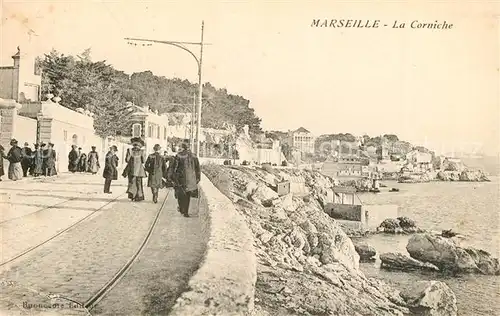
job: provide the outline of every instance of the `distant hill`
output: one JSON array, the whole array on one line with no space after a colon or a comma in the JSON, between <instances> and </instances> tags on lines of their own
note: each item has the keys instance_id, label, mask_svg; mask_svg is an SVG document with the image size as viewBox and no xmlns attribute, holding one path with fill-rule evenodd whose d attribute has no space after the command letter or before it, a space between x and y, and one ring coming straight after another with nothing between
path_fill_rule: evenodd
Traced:
<instances>
[{"instance_id":1,"label":"distant hill","mask_svg":"<svg viewBox=\"0 0 500 316\"><path fill-rule=\"evenodd\" d=\"M478 168L492 175L500 175L500 156L485 156L483 157L474 158L468 157L462 157L460 158L465 165L472 168Z\"/></svg>"}]
</instances>

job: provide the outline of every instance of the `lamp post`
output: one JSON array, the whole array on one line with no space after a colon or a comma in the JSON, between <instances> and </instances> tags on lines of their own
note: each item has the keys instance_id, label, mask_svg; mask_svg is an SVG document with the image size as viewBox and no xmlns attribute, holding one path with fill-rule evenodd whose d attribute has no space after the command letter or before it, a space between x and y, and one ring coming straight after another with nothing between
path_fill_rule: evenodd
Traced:
<instances>
[{"instance_id":1,"label":"lamp post","mask_svg":"<svg viewBox=\"0 0 500 316\"><path fill-rule=\"evenodd\" d=\"M189 42L169 41L153 40L149 39L131 38L125 38L125 40L132 41L165 44L177 47L189 53L196 61L198 68L198 93L197 116L196 141L195 152L197 156L199 156L200 150L200 141L201 119L202 92L202 72L203 50L204 45L208 45L204 41L204 21L202 21L201 30L201 42ZM192 51L183 45L200 45L200 54L199 59ZM148 44L149 47L152 44ZM191 143L193 143L192 140L191 138Z\"/></svg>"}]
</instances>

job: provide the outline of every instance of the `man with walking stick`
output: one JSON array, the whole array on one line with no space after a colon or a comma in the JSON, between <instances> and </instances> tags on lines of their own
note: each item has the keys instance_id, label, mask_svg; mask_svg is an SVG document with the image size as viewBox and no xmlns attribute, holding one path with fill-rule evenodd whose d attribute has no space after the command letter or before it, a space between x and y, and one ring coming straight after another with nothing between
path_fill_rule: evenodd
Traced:
<instances>
[{"instance_id":1,"label":"man with walking stick","mask_svg":"<svg viewBox=\"0 0 500 316\"><path fill-rule=\"evenodd\" d=\"M177 154L173 160L173 165L170 171L169 179L174 183L175 195L178 201L179 209L180 213L185 217L189 217L188 213L189 209L190 200L192 197L197 198L199 197L198 186L201 176L200 164L198 159L189 149L189 145L186 141L181 144L181 151Z\"/></svg>"}]
</instances>

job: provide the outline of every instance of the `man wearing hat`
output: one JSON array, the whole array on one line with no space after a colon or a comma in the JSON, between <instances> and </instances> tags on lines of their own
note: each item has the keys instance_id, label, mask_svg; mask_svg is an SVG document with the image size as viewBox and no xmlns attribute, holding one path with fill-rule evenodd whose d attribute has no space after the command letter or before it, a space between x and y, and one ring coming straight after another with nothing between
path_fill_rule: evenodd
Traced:
<instances>
[{"instance_id":1,"label":"man wearing hat","mask_svg":"<svg viewBox=\"0 0 500 316\"><path fill-rule=\"evenodd\" d=\"M117 180L118 178L118 171L117 169L119 160L117 156L116 157L117 147L114 145L110 147L108 152L105 158L105 164L103 172L103 177L105 178L104 189L104 193L111 194L110 188L112 180Z\"/></svg>"},{"instance_id":2,"label":"man wearing hat","mask_svg":"<svg viewBox=\"0 0 500 316\"><path fill-rule=\"evenodd\" d=\"M24 147L22 150L22 155L23 157L21 163L23 172L23 176L26 177L28 176L28 171L31 169L32 165L32 151L27 142L24 143Z\"/></svg>"},{"instance_id":3,"label":"man wearing hat","mask_svg":"<svg viewBox=\"0 0 500 316\"><path fill-rule=\"evenodd\" d=\"M169 172L168 178L174 183L175 195L178 201L178 209L184 217L189 217L188 211L191 197L197 198L199 194L198 189L198 184L201 178L201 172L198 158L189 150L189 145L186 141L181 144L181 150L175 157L173 161L173 165Z\"/></svg>"},{"instance_id":4,"label":"man wearing hat","mask_svg":"<svg viewBox=\"0 0 500 316\"><path fill-rule=\"evenodd\" d=\"M43 151L44 159L45 163L44 167L46 168L44 172L44 175L48 176L52 176L57 175L57 172L55 166L56 157L56 153L54 149L53 150L54 144L50 142L49 142L47 146L47 149Z\"/></svg>"},{"instance_id":5,"label":"man wearing hat","mask_svg":"<svg viewBox=\"0 0 500 316\"><path fill-rule=\"evenodd\" d=\"M5 174L4 171L4 165L3 161L4 157L6 160L7 156L5 154L5 150L3 146L1 144L0 147L0 181L2 181L1 177Z\"/></svg>"},{"instance_id":6,"label":"man wearing hat","mask_svg":"<svg viewBox=\"0 0 500 316\"><path fill-rule=\"evenodd\" d=\"M165 157L160 153L161 147L158 143L153 146L154 153L148 156L145 166L145 170L147 171L148 175L148 185L151 189L153 197L153 202L156 203L158 202L158 197L159 189L164 188L165 184L163 178L166 178L167 174L167 167Z\"/></svg>"},{"instance_id":7,"label":"man wearing hat","mask_svg":"<svg viewBox=\"0 0 500 316\"><path fill-rule=\"evenodd\" d=\"M7 155L7 158L9 162L8 174L8 178L14 181L20 180L23 176L23 172L21 164L22 158L22 149L18 145L18 141L15 139L11 139L10 145L12 146Z\"/></svg>"}]
</instances>

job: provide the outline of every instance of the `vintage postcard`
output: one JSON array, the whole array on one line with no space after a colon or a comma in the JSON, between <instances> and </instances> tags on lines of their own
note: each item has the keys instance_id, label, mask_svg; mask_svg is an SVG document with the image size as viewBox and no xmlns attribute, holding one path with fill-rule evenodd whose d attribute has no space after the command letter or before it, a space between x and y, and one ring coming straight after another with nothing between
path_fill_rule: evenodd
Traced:
<instances>
[{"instance_id":1,"label":"vintage postcard","mask_svg":"<svg viewBox=\"0 0 500 316\"><path fill-rule=\"evenodd\" d=\"M500 244L500 3L496 1L340 1L201 1L0 0L0 315L241 315L264 316L303 315L412 315L473 316L500 315Z\"/></svg>"}]
</instances>

